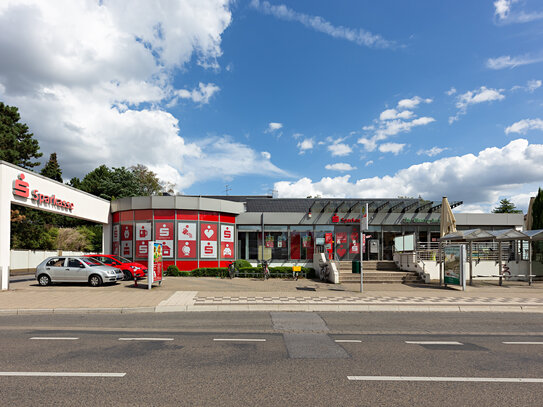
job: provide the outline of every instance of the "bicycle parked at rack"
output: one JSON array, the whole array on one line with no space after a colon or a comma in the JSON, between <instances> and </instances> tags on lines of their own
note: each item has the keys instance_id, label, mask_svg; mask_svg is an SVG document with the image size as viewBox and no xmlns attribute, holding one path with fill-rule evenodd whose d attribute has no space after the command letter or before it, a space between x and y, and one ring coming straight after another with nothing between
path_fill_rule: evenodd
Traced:
<instances>
[{"instance_id":1,"label":"bicycle parked at rack","mask_svg":"<svg viewBox=\"0 0 543 407\"><path fill-rule=\"evenodd\" d=\"M237 266L235 260L228 265L228 276L231 280L232 279L237 275L239 274L239 270Z\"/></svg>"},{"instance_id":2,"label":"bicycle parked at rack","mask_svg":"<svg viewBox=\"0 0 543 407\"><path fill-rule=\"evenodd\" d=\"M263 273L263 279L266 280L270 277L269 265L269 261L263 260L261 261Z\"/></svg>"}]
</instances>

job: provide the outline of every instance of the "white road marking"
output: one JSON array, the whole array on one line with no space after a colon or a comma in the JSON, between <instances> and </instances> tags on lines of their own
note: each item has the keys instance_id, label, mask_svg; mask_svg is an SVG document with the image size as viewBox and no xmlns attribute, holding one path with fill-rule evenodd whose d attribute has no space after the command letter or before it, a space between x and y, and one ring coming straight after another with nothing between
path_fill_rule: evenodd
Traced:
<instances>
[{"instance_id":1,"label":"white road marking","mask_svg":"<svg viewBox=\"0 0 543 407\"><path fill-rule=\"evenodd\" d=\"M140 338L119 338L120 341L172 341L175 339L173 338L156 338L142 337Z\"/></svg>"},{"instance_id":2,"label":"white road marking","mask_svg":"<svg viewBox=\"0 0 543 407\"><path fill-rule=\"evenodd\" d=\"M344 340L339 339L334 341L337 343L360 343L363 341L359 340L345 339L342 339Z\"/></svg>"},{"instance_id":3,"label":"white road marking","mask_svg":"<svg viewBox=\"0 0 543 407\"><path fill-rule=\"evenodd\" d=\"M257 339L237 338L214 338L213 341L233 342L264 342L267 340L265 339Z\"/></svg>"},{"instance_id":4,"label":"white road marking","mask_svg":"<svg viewBox=\"0 0 543 407\"><path fill-rule=\"evenodd\" d=\"M347 376L348 380L355 381L407 381L430 382L490 382L513 383L543 383L543 378L506 378L466 377L438 377L394 376Z\"/></svg>"},{"instance_id":5,"label":"white road marking","mask_svg":"<svg viewBox=\"0 0 543 407\"><path fill-rule=\"evenodd\" d=\"M127 373L105 373L71 372L0 372L0 376L22 376L45 377L124 377Z\"/></svg>"},{"instance_id":6,"label":"white road marking","mask_svg":"<svg viewBox=\"0 0 543 407\"><path fill-rule=\"evenodd\" d=\"M543 345L543 342L502 342L503 344L514 345Z\"/></svg>"},{"instance_id":7,"label":"white road marking","mask_svg":"<svg viewBox=\"0 0 543 407\"><path fill-rule=\"evenodd\" d=\"M405 341L406 344L410 344L429 345L463 345L462 343L455 341Z\"/></svg>"},{"instance_id":8,"label":"white road marking","mask_svg":"<svg viewBox=\"0 0 543 407\"><path fill-rule=\"evenodd\" d=\"M34 340L77 340L80 338L76 337L32 337L29 339Z\"/></svg>"}]
</instances>

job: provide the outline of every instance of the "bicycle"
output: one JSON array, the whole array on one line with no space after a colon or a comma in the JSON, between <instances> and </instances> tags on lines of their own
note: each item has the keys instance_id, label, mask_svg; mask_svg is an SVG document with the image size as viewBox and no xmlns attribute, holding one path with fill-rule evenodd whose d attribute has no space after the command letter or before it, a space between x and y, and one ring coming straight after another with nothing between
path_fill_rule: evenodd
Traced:
<instances>
[{"instance_id":1,"label":"bicycle","mask_svg":"<svg viewBox=\"0 0 543 407\"><path fill-rule=\"evenodd\" d=\"M269 265L268 261L264 260L262 261L261 261L263 272L263 279L266 280L270 277L270 273L268 263Z\"/></svg>"},{"instance_id":2,"label":"bicycle","mask_svg":"<svg viewBox=\"0 0 543 407\"><path fill-rule=\"evenodd\" d=\"M228 265L228 276L231 280L232 279L238 274L239 274L239 270L236 265L235 260Z\"/></svg>"},{"instance_id":3,"label":"bicycle","mask_svg":"<svg viewBox=\"0 0 543 407\"><path fill-rule=\"evenodd\" d=\"M321 281L328 281L329 276L330 272L329 271L329 267L327 263L323 263L325 264L322 264L320 269L319 272L319 276Z\"/></svg>"}]
</instances>

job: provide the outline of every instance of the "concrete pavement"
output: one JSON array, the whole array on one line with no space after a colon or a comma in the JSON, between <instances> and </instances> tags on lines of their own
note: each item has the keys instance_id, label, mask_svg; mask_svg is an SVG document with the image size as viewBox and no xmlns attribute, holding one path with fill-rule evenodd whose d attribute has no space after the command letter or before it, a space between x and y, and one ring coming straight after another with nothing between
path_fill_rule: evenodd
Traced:
<instances>
[{"instance_id":1,"label":"concrete pavement","mask_svg":"<svg viewBox=\"0 0 543 407\"><path fill-rule=\"evenodd\" d=\"M166 277L162 285L147 291L145 280L136 288L132 282L120 282L116 285L93 288L83 284L59 284L41 288L29 275L27 279L18 276L11 282L9 291L0 292L0 314L49 313L98 313L170 312L193 311L382 311L501 312L543 312L543 283L536 283L531 286L521 282L507 282L501 287L495 282L477 282L464 292L456 289L439 287L435 285L365 284L363 293L359 292L359 284L329 284L311 280L301 279L297 281L281 279L262 280L237 278L233 279L177 277Z\"/></svg>"}]
</instances>

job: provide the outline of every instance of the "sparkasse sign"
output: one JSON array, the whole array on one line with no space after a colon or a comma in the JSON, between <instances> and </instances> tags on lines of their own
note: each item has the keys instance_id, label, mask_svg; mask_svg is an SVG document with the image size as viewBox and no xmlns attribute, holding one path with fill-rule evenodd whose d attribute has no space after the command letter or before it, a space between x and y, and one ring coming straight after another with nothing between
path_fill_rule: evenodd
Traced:
<instances>
[{"instance_id":1,"label":"sparkasse sign","mask_svg":"<svg viewBox=\"0 0 543 407\"><path fill-rule=\"evenodd\" d=\"M39 205L43 204L47 204L72 211L74 207L74 203L69 202L56 197L55 195L46 195L41 193L36 189L30 191L30 186L28 182L24 181L25 177L24 173L20 173L17 178L13 183L13 194L19 197L28 199L30 197L31 200L37 202L35 203Z\"/></svg>"}]
</instances>

